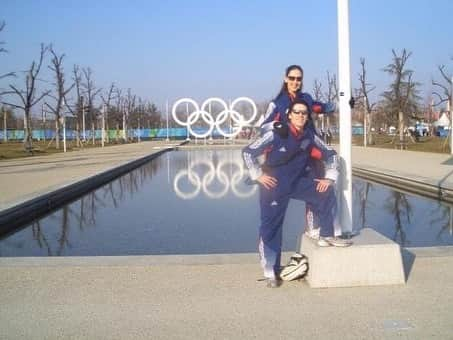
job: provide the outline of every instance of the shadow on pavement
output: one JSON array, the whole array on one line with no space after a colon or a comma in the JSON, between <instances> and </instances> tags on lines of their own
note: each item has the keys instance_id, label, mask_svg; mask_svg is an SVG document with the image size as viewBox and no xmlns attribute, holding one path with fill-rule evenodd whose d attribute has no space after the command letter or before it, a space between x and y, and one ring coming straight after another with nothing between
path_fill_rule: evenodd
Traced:
<instances>
[{"instance_id":1,"label":"shadow on pavement","mask_svg":"<svg viewBox=\"0 0 453 340\"><path fill-rule=\"evenodd\" d=\"M415 260L415 254L404 248L401 248L401 251L403 264L405 276L405 281L407 282Z\"/></svg>"},{"instance_id":2,"label":"shadow on pavement","mask_svg":"<svg viewBox=\"0 0 453 340\"><path fill-rule=\"evenodd\" d=\"M453 157L450 157L449 159L441 163L441 164L446 165L453 165Z\"/></svg>"}]
</instances>

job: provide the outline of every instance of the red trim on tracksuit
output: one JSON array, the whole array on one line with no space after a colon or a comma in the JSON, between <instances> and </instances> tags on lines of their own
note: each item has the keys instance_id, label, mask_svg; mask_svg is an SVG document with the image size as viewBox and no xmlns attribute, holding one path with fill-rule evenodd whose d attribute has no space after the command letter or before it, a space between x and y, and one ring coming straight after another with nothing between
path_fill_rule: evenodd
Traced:
<instances>
[{"instance_id":1,"label":"red trim on tracksuit","mask_svg":"<svg viewBox=\"0 0 453 340\"><path fill-rule=\"evenodd\" d=\"M298 130L290 123L289 122L288 127L290 132L295 138L300 139L302 138L303 134L303 130Z\"/></svg>"},{"instance_id":2,"label":"red trim on tracksuit","mask_svg":"<svg viewBox=\"0 0 453 340\"><path fill-rule=\"evenodd\" d=\"M310 153L310 157L314 159L321 160L322 158L322 153L318 148L314 147L313 147Z\"/></svg>"},{"instance_id":3,"label":"red trim on tracksuit","mask_svg":"<svg viewBox=\"0 0 453 340\"><path fill-rule=\"evenodd\" d=\"M312 112L317 113L321 113L322 111L322 105L318 104L313 104L312 107Z\"/></svg>"}]
</instances>

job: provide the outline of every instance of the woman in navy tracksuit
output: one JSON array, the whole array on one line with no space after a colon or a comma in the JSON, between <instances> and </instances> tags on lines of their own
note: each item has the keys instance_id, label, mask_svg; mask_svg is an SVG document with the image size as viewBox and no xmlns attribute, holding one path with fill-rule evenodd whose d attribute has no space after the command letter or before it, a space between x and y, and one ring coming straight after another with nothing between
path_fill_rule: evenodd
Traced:
<instances>
[{"instance_id":1,"label":"woman in navy tracksuit","mask_svg":"<svg viewBox=\"0 0 453 340\"><path fill-rule=\"evenodd\" d=\"M296 99L300 99L304 101L309 105L310 111L317 113L332 113L335 109L335 104L331 103L325 103L314 101L310 94L302 92L303 80L303 69L298 65L291 65L286 68L284 80L278 95L269 105L262 124L262 133L273 128L273 122L280 121L287 124L287 117L286 113L292 102ZM314 236L319 225L318 217L314 214L310 204L306 204L306 231L310 238ZM318 160L311 160L309 165L314 177L324 177L324 170L322 162ZM313 129L314 133L321 137L314 125L311 119L308 124Z\"/></svg>"},{"instance_id":2,"label":"woman in navy tracksuit","mask_svg":"<svg viewBox=\"0 0 453 340\"><path fill-rule=\"evenodd\" d=\"M331 103L323 103L318 101L314 101L310 94L302 92L303 80L303 69L298 65L291 65L286 68L284 80L279 93L273 101L269 105L264 117L264 120L262 124L262 129L266 130L266 127L271 127L273 121L281 121L287 124L287 111L290 105L296 98L304 101L308 104L311 111L317 113L332 113L335 109L335 104Z\"/></svg>"},{"instance_id":3,"label":"woman in navy tracksuit","mask_svg":"<svg viewBox=\"0 0 453 340\"><path fill-rule=\"evenodd\" d=\"M308 125L310 111L308 103L297 98L290 106L287 117L288 123L274 123L274 127L263 134L251 144L243 149L243 159L249 171L251 179L260 185L260 197L261 223L259 231L259 249L264 276L268 281L268 287L276 287L280 284L278 276L280 269L282 232L282 226L288 203L290 198L304 201L310 204L319 217L320 221L320 238L318 245L323 246L335 245L333 222L336 208L336 199L333 184L338 176L336 151L326 148L324 144ZM326 162L325 178L314 178L306 168L311 157ZM267 155L264 164L260 165L258 157L263 154Z\"/></svg>"}]
</instances>

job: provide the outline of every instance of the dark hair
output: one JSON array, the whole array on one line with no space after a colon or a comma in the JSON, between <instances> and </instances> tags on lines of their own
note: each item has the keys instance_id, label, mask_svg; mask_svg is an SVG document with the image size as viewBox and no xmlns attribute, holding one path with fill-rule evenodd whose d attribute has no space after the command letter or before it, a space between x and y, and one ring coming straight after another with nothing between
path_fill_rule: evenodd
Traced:
<instances>
[{"instance_id":1,"label":"dark hair","mask_svg":"<svg viewBox=\"0 0 453 340\"><path fill-rule=\"evenodd\" d=\"M306 106L309 114L308 115L308 120L309 122L312 121L311 113L311 109L308 103L304 100L300 98L296 98L290 105L287 112L288 119L289 121L289 115L292 111L295 105L298 104L302 104Z\"/></svg>"},{"instance_id":2,"label":"dark hair","mask_svg":"<svg viewBox=\"0 0 453 340\"><path fill-rule=\"evenodd\" d=\"M309 113L311 116L311 110L309 104L304 100L300 98L294 98L296 99L292 102L291 103L288 109L288 115L291 112L296 104L302 104L306 106Z\"/></svg>"},{"instance_id":3,"label":"dark hair","mask_svg":"<svg viewBox=\"0 0 453 340\"><path fill-rule=\"evenodd\" d=\"M302 79L304 74L302 67L299 65L294 64L287 67L285 71L285 77L287 77L292 70L299 70L301 73ZM283 82L280 91L277 97L281 95L283 93L287 93L287 84L284 80Z\"/></svg>"}]
</instances>

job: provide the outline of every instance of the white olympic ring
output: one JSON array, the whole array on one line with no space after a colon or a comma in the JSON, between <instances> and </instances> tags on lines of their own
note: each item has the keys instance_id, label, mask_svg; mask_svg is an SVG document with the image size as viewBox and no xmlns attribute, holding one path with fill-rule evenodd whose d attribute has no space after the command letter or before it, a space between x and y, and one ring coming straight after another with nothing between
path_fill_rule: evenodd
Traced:
<instances>
[{"instance_id":1,"label":"white olympic ring","mask_svg":"<svg viewBox=\"0 0 453 340\"><path fill-rule=\"evenodd\" d=\"M202 187L202 182L196 171L193 171L192 167L189 167L188 170L183 170L179 171L175 177L173 184L174 189L178 196L184 199L192 199L198 195ZM195 189L193 192L186 193L182 192L179 188L179 183L181 179L187 175L188 182L193 185ZM206 161L199 161L195 164L199 165L203 164L207 166L209 170L208 174L209 173L214 173L215 170L212 162ZM203 183L205 181L203 178Z\"/></svg>"},{"instance_id":2,"label":"white olympic ring","mask_svg":"<svg viewBox=\"0 0 453 340\"><path fill-rule=\"evenodd\" d=\"M190 134L198 138L204 138L210 135L215 127L222 136L229 138L235 137L242 129L246 125L251 123L255 118L257 114L257 107L253 100L247 97L239 97L234 100L229 108L225 101L220 98L212 97L204 101L200 108L197 102L190 98L181 98L175 102L172 108L172 115L174 119L179 125L186 126ZM178 106L183 103L191 104L195 110L188 114L187 121L182 121L177 117L176 110ZM242 115L233 108L241 101L249 103L252 107L253 112L250 118L246 120L243 115ZM197 132L192 129L192 125L197 122L200 117L209 126L208 130L202 133ZM211 113L206 110L212 102L222 105L223 109L217 116L215 120ZM222 129L221 125L226 122L229 117L238 125L233 128L232 132L227 132Z\"/></svg>"},{"instance_id":3,"label":"white olympic ring","mask_svg":"<svg viewBox=\"0 0 453 340\"><path fill-rule=\"evenodd\" d=\"M210 198L217 199L224 197L228 193L229 189L239 198L247 198L255 194L257 187L256 185L248 186L244 183L247 173L244 168L243 162L238 160L227 160L221 159L215 167L212 160L204 159L191 161L187 170L182 170L178 172L173 181L173 188L178 197L186 200L195 198L199 194L201 190ZM186 184L193 186L193 190L185 192L180 189L180 182L184 177L188 177ZM208 169L201 179L198 171L205 168ZM216 186L221 188L216 193L212 188ZM240 186L251 189L245 192Z\"/></svg>"}]
</instances>

